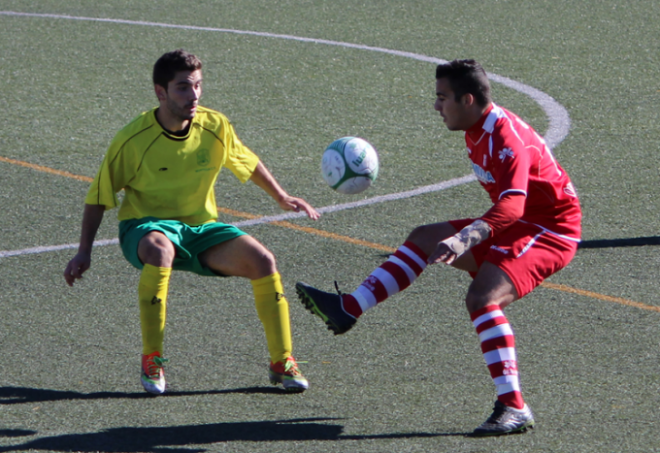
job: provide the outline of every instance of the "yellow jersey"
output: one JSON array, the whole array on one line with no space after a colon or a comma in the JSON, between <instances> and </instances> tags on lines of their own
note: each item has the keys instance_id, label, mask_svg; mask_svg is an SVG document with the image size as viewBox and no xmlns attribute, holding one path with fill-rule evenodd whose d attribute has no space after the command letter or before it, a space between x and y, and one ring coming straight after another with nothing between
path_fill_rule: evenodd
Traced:
<instances>
[{"instance_id":1,"label":"yellow jersey","mask_svg":"<svg viewBox=\"0 0 660 453\"><path fill-rule=\"evenodd\" d=\"M259 162L258 157L240 141L228 119L219 112L199 106L185 136L177 136L164 129L156 119L156 108L143 113L116 134L106 154L103 162L86 196L85 203L95 205L104 205L106 210L120 205L117 194L123 188L125 192L118 214L119 221L150 216L161 219L178 220L190 225L198 225L216 220L218 216L214 190L215 181L222 167L227 167L242 183L249 179Z\"/></svg>"}]
</instances>

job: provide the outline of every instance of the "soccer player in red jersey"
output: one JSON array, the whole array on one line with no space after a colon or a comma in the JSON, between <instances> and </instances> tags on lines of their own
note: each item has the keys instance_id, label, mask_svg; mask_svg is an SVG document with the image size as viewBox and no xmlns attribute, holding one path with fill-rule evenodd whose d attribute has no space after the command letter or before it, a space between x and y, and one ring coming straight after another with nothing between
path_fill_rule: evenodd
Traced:
<instances>
[{"instance_id":1,"label":"soccer player in red jersey","mask_svg":"<svg viewBox=\"0 0 660 453\"><path fill-rule=\"evenodd\" d=\"M581 233L581 211L577 195L567 174L558 163L542 137L516 115L493 103L486 73L475 60L456 60L436 67L436 108L450 131L464 131L468 156L479 181L491 198L493 206L480 217L425 225L415 228L401 247L351 294L330 294L303 283L295 285L300 299L311 312L321 317L336 335L348 331L365 311L407 287L417 278L428 264L443 263L468 272L474 278L466 297L466 306L480 340L482 352L496 388L497 398L492 415L474 431L474 435L497 435L524 431L535 425L532 412L521 396L514 333L503 311L505 307L529 293L546 278L566 266L575 254Z\"/></svg>"}]
</instances>

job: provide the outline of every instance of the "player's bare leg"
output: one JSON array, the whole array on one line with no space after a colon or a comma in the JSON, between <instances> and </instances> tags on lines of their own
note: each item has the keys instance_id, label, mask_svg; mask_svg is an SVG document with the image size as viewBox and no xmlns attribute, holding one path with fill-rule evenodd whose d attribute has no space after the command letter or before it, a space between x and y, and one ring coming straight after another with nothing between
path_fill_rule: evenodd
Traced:
<instances>
[{"instance_id":1,"label":"player's bare leg","mask_svg":"<svg viewBox=\"0 0 660 453\"><path fill-rule=\"evenodd\" d=\"M144 236L140 241L138 245L138 256L143 264L148 264L159 267L171 267L176 254L174 246L164 233L157 231L151 231Z\"/></svg>"},{"instance_id":2,"label":"player's bare leg","mask_svg":"<svg viewBox=\"0 0 660 453\"><path fill-rule=\"evenodd\" d=\"M484 262L478 270L477 274L469 287L466 297L466 307L470 313L480 310L489 305L497 305L504 308L519 298L515 286L507 274L503 270L489 262ZM468 255L473 256L469 253L467 253L455 261L457 261Z\"/></svg>"},{"instance_id":3,"label":"player's bare leg","mask_svg":"<svg viewBox=\"0 0 660 453\"><path fill-rule=\"evenodd\" d=\"M413 283L426 267L429 254L437 248L437 243L457 233L456 229L448 222L420 226L414 229L400 248L384 263L372 272L356 290L349 294L334 294L322 291L302 282L297 283L296 288L300 299L307 309L321 318L334 334L342 334L349 330L363 313L389 297L403 290ZM477 266L471 254L467 253L451 264L461 269L476 272Z\"/></svg>"},{"instance_id":4,"label":"player's bare leg","mask_svg":"<svg viewBox=\"0 0 660 453\"><path fill-rule=\"evenodd\" d=\"M242 277L252 280L258 279L277 272L276 261L274 255L262 244L256 239L248 235L243 235L228 241L210 247L198 256L201 264L211 269L224 275Z\"/></svg>"},{"instance_id":5,"label":"player's bare leg","mask_svg":"<svg viewBox=\"0 0 660 453\"><path fill-rule=\"evenodd\" d=\"M257 312L264 328L271 360L269 372L270 379L274 384L281 383L287 391L300 392L308 388L308 382L301 374L292 355L292 345L288 305L274 256L269 250L253 237L244 235L211 247L199 256L200 262L211 269L224 275L244 277L250 279L252 284Z\"/></svg>"},{"instance_id":6,"label":"player's bare leg","mask_svg":"<svg viewBox=\"0 0 660 453\"><path fill-rule=\"evenodd\" d=\"M482 351L497 391L497 399L492 415L481 425L475 429L473 435L482 436L499 435L525 431L534 425L533 415L530 408L525 404L520 390L514 334L502 309L519 298L518 294L512 281L504 271L489 262L484 262L469 288L466 298L466 305L481 342Z\"/></svg>"},{"instance_id":7,"label":"player's bare leg","mask_svg":"<svg viewBox=\"0 0 660 453\"><path fill-rule=\"evenodd\" d=\"M421 248L428 257L436 248L439 242L454 235L458 232L450 223L445 222L420 226L414 229L408 237L408 240L414 243ZM472 254L469 251L458 258L450 265L453 267L468 272L477 272L479 269Z\"/></svg>"}]
</instances>

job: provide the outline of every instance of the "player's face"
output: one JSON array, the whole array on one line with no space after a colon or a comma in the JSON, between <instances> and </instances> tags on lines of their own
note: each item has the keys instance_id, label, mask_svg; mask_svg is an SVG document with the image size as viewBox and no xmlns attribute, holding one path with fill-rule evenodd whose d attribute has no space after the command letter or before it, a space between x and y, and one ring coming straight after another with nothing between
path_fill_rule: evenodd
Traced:
<instances>
[{"instance_id":1,"label":"player's face","mask_svg":"<svg viewBox=\"0 0 660 453\"><path fill-rule=\"evenodd\" d=\"M169 82L164 106L172 117L182 121L190 120L195 116L199 98L202 92L202 74L200 69L193 71L181 71L176 73L174 79Z\"/></svg>"},{"instance_id":2,"label":"player's face","mask_svg":"<svg viewBox=\"0 0 660 453\"><path fill-rule=\"evenodd\" d=\"M436 79L436 99L434 107L441 115L448 129L453 131L462 130L467 130L472 124L469 115L469 111L465 101L467 94L457 101L453 92L448 78Z\"/></svg>"}]
</instances>

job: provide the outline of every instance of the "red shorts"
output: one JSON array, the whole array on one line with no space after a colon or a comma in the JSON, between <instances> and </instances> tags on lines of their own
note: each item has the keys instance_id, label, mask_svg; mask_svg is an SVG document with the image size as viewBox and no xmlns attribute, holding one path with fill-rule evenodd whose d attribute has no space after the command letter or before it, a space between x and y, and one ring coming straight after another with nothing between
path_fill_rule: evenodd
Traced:
<instances>
[{"instance_id":1,"label":"red shorts","mask_svg":"<svg viewBox=\"0 0 660 453\"><path fill-rule=\"evenodd\" d=\"M490 262L506 272L514 284L520 298L529 293L549 276L563 268L571 261L577 250L578 242L561 237L533 224L518 221L496 236L484 241L470 249L479 268L484 261ZM458 232L476 219L462 219L449 222ZM474 279L476 274L470 273Z\"/></svg>"}]
</instances>

